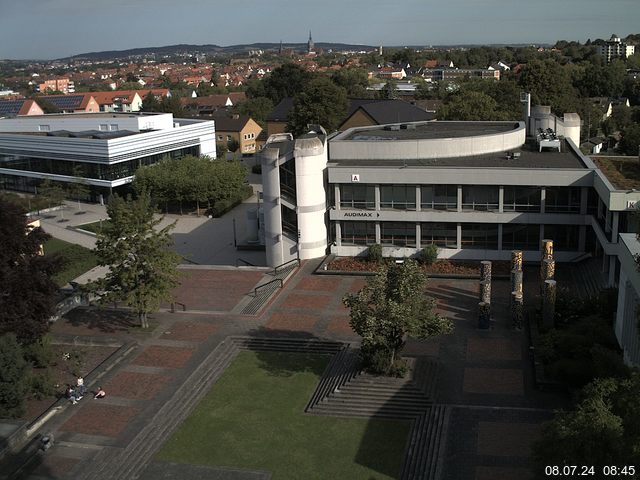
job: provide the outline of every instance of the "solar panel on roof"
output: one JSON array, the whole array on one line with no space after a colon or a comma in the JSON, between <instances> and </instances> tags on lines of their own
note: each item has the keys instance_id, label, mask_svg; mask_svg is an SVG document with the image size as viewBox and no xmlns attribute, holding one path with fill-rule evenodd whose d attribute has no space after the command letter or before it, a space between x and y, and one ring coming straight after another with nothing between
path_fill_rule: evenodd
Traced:
<instances>
[{"instance_id":1,"label":"solar panel on roof","mask_svg":"<svg viewBox=\"0 0 640 480\"><path fill-rule=\"evenodd\" d=\"M80 95L76 95L72 96L67 96L43 97L43 99L51 103L57 107L61 109L71 109L78 108L81 104L84 96Z\"/></svg>"},{"instance_id":2,"label":"solar panel on roof","mask_svg":"<svg viewBox=\"0 0 640 480\"><path fill-rule=\"evenodd\" d=\"M23 100L14 100L12 101L0 101L0 116L16 116L21 108L24 102Z\"/></svg>"}]
</instances>

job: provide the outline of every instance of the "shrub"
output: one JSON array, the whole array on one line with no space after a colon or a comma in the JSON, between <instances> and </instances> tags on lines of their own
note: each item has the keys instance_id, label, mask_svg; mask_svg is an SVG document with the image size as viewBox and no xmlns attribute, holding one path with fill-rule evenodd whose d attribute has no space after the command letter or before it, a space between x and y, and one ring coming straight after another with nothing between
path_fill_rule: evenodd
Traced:
<instances>
[{"instance_id":1,"label":"shrub","mask_svg":"<svg viewBox=\"0 0 640 480\"><path fill-rule=\"evenodd\" d=\"M25 347L24 348L25 359L29 361L37 368L45 368L51 365L54 358L54 354L51 343L51 336L46 335L32 344Z\"/></svg>"},{"instance_id":2,"label":"shrub","mask_svg":"<svg viewBox=\"0 0 640 480\"><path fill-rule=\"evenodd\" d=\"M382 249L382 245L380 244L373 244L368 247L368 260L374 262L379 263L381 262L383 258Z\"/></svg>"},{"instance_id":3,"label":"shrub","mask_svg":"<svg viewBox=\"0 0 640 480\"><path fill-rule=\"evenodd\" d=\"M221 200L215 202L210 211L211 215L216 218L220 217L241 203L245 200L253 195L253 188L249 185L245 185L244 187L235 197Z\"/></svg>"},{"instance_id":4,"label":"shrub","mask_svg":"<svg viewBox=\"0 0 640 480\"><path fill-rule=\"evenodd\" d=\"M25 395L28 390L27 376L28 369L28 365L24 358L24 352L17 340L15 334L9 333L0 337L0 418L16 418L21 416L25 412L24 401Z\"/></svg>"},{"instance_id":5,"label":"shrub","mask_svg":"<svg viewBox=\"0 0 640 480\"><path fill-rule=\"evenodd\" d=\"M435 244L431 244L421 249L419 259L424 265L431 265L437 261L438 255L438 249Z\"/></svg>"},{"instance_id":6,"label":"shrub","mask_svg":"<svg viewBox=\"0 0 640 480\"><path fill-rule=\"evenodd\" d=\"M37 400L41 400L55 395L56 390L51 372L49 369L45 369L44 371L32 374L29 378L29 388L32 396Z\"/></svg>"}]
</instances>

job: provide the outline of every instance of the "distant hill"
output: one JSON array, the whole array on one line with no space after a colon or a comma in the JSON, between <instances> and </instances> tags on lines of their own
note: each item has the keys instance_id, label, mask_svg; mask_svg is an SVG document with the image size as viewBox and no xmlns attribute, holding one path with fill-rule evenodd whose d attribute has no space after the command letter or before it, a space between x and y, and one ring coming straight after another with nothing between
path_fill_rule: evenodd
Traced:
<instances>
[{"instance_id":1,"label":"distant hill","mask_svg":"<svg viewBox=\"0 0 640 480\"><path fill-rule=\"evenodd\" d=\"M155 55L159 56L170 55L175 55L185 53L197 53L211 55L229 55L245 53L254 50L278 50L280 43L254 43L252 44L247 44L227 46L221 46L213 44L200 45L182 44L158 47L148 47L123 50L119 50L85 53L63 58L58 60L111 60L120 59L137 56L144 56ZM324 43L320 42L315 44L316 48L320 48L324 50L344 51L351 50L372 50L378 47L363 45L358 45L338 43ZM283 43L283 48L292 49L300 51L304 51L307 47L307 43Z\"/></svg>"}]
</instances>

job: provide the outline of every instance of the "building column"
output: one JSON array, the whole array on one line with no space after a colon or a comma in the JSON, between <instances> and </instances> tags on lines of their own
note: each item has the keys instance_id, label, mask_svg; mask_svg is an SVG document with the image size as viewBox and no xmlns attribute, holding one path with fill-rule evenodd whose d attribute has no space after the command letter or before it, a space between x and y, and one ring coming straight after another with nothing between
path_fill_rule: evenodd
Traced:
<instances>
[{"instance_id":1,"label":"building column","mask_svg":"<svg viewBox=\"0 0 640 480\"><path fill-rule=\"evenodd\" d=\"M421 190L420 185L416 185L415 189L416 189L415 195L416 201L416 211L421 211Z\"/></svg>"},{"instance_id":2,"label":"building column","mask_svg":"<svg viewBox=\"0 0 640 480\"><path fill-rule=\"evenodd\" d=\"M375 205L375 210L378 211L380 210L380 185L377 185L377 183L374 187L375 191L374 197Z\"/></svg>"},{"instance_id":3,"label":"building column","mask_svg":"<svg viewBox=\"0 0 640 480\"><path fill-rule=\"evenodd\" d=\"M611 213L611 227L612 233L611 242L614 243L618 243L618 238L617 240L618 235L619 221L619 212L615 211Z\"/></svg>"},{"instance_id":4,"label":"building column","mask_svg":"<svg viewBox=\"0 0 640 480\"><path fill-rule=\"evenodd\" d=\"M497 245L498 251L502 251L502 242L503 228L503 224L498 224L498 243Z\"/></svg>"},{"instance_id":5,"label":"building column","mask_svg":"<svg viewBox=\"0 0 640 480\"><path fill-rule=\"evenodd\" d=\"M543 187L541 189L541 198L540 207L541 205L540 213L545 213L546 205L546 189L547 188Z\"/></svg>"},{"instance_id":6,"label":"building column","mask_svg":"<svg viewBox=\"0 0 640 480\"><path fill-rule=\"evenodd\" d=\"M340 185L335 183L334 188L335 210L340 210L341 208L340 206L341 204Z\"/></svg>"},{"instance_id":7,"label":"building column","mask_svg":"<svg viewBox=\"0 0 640 480\"><path fill-rule=\"evenodd\" d=\"M375 222L375 234L376 244L381 244L381 231L380 222L376 221L378 222Z\"/></svg>"},{"instance_id":8,"label":"building column","mask_svg":"<svg viewBox=\"0 0 640 480\"><path fill-rule=\"evenodd\" d=\"M503 213L504 211L504 186L499 186L499 202L498 211L499 213Z\"/></svg>"},{"instance_id":9,"label":"building column","mask_svg":"<svg viewBox=\"0 0 640 480\"><path fill-rule=\"evenodd\" d=\"M457 210L458 212L462 212L462 197L463 199L462 190L462 185L458 185L457 188Z\"/></svg>"},{"instance_id":10,"label":"building column","mask_svg":"<svg viewBox=\"0 0 640 480\"><path fill-rule=\"evenodd\" d=\"M338 247L342 246L341 245L341 223L340 221L336 221L334 225L335 225L335 239L333 239Z\"/></svg>"},{"instance_id":11,"label":"building column","mask_svg":"<svg viewBox=\"0 0 640 480\"><path fill-rule=\"evenodd\" d=\"M460 223L457 223L457 240L456 238L457 245L457 249L461 249L462 248L461 243L462 245L462 227Z\"/></svg>"},{"instance_id":12,"label":"building column","mask_svg":"<svg viewBox=\"0 0 640 480\"><path fill-rule=\"evenodd\" d=\"M416 232L416 247L418 251L422 248L421 243L421 226L420 222L416 222L415 230Z\"/></svg>"},{"instance_id":13,"label":"building column","mask_svg":"<svg viewBox=\"0 0 640 480\"><path fill-rule=\"evenodd\" d=\"M586 215L588 210L588 188L590 187L581 187L580 211L581 216L582 215Z\"/></svg>"}]
</instances>

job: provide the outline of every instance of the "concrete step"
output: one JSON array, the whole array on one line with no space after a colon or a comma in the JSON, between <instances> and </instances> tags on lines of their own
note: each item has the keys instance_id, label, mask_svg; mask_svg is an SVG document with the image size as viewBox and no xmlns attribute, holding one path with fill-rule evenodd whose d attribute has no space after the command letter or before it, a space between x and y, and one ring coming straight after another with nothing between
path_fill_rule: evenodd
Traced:
<instances>
[{"instance_id":1,"label":"concrete step","mask_svg":"<svg viewBox=\"0 0 640 480\"><path fill-rule=\"evenodd\" d=\"M384 407L360 405L338 404L329 403L327 404L318 404L313 410L313 414L321 414L335 416L340 416L375 417L379 417L401 419L413 419L418 415L424 412L423 407L412 409L388 407Z\"/></svg>"}]
</instances>

